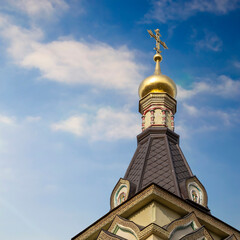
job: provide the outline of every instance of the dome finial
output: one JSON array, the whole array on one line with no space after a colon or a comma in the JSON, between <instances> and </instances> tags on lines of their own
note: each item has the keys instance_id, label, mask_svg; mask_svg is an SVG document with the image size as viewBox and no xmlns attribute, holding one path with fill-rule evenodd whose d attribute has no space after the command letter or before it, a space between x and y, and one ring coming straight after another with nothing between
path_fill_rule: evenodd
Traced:
<instances>
[{"instance_id":1,"label":"dome finial","mask_svg":"<svg viewBox=\"0 0 240 240\"><path fill-rule=\"evenodd\" d=\"M164 49L168 49L168 48L165 43L160 40L161 35L159 29L155 29L157 30L154 30L156 34L155 36L151 30L147 30L150 36L156 40L156 47L153 49L156 50L156 53L153 58L156 63L155 71L154 74L157 75L161 74L160 61L161 63L162 59L161 52L163 51L160 51L160 46L162 45Z\"/></svg>"},{"instance_id":2,"label":"dome finial","mask_svg":"<svg viewBox=\"0 0 240 240\"><path fill-rule=\"evenodd\" d=\"M161 52L163 51L160 51L160 46L162 45L164 49L168 49L167 45L166 45L164 41L163 43L160 39L161 35L159 31L159 29L155 29L157 30L154 30L156 34L155 36L151 30L147 30L150 36L156 40L156 47L153 49L156 50L156 56L155 54L154 59L156 62L155 57L159 58L159 57L161 58L160 62L162 59Z\"/></svg>"},{"instance_id":3,"label":"dome finial","mask_svg":"<svg viewBox=\"0 0 240 240\"><path fill-rule=\"evenodd\" d=\"M153 31L155 31L156 35L150 30L147 30L150 36L154 38L156 41L156 48L155 46L156 53L153 58L156 63L154 74L148 77L142 81L139 87L139 97L142 98L148 94L149 93L165 93L169 94L172 98L175 98L176 96L177 91L176 86L173 80L165 75L164 76L161 72L160 63L162 61L161 50L160 52L160 47L161 45L164 49L168 49L168 48L165 43L160 40L161 34L160 36L159 29L157 29Z\"/></svg>"},{"instance_id":4,"label":"dome finial","mask_svg":"<svg viewBox=\"0 0 240 240\"><path fill-rule=\"evenodd\" d=\"M154 74L157 75L161 74L160 62L162 61L162 56L158 53L156 54L155 54L153 58L156 63Z\"/></svg>"}]
</instances>

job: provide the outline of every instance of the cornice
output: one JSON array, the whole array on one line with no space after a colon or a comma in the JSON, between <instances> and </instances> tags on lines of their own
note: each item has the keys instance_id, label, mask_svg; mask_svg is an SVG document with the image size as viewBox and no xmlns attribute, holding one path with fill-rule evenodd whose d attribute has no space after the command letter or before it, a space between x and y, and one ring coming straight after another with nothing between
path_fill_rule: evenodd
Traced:
<instances>
[{"instance_id":1,"label":"cornice","mask_svg":"<svg viewBox=\"0 0 240 240\"><path fill-rule=\"evenodd\" d=\"M207 230L206 229L205 227L202 227L193 232L188 234L180 239L181 240L198 240L202 238L204 235L204 239L209 240L214 240Z\"/></svg>"},{"instance_id":2,"label":"cornice","mask_svg":"<svg viewBox=\"0 0 240 240\"><path fill-rule=\"evenodd\" d=\"M186 201L162 188L154 184L151 184L145 188L133 197L122 204L115 208L97 221L91 225L86 229L71 239L74 240L93 239L93 236L97 237L101 229L106 229L117 215L127 218L133 213L152 201L156 201L164 205L177 212L183 216L190 212L194 212L202 225L206 226L210 230L217 233L224 238L228 236L233 234L240 239L240 232L236 229L225 223L215 217L204 212L198 209L191 205Z\"/></svg>"},{"instance_id":3,"label":"cornice","mask_svg":"<svg viewBox=\"0 0 240 240\"><path fill-rule=\"evenodd\" d=\"M179 219L177 219L172 222L166 226L164 228L170 233L178 226L185 225L190 222L194 222L199 229L201 226L201 225L198 220L195 213L193 212L190 213L184 217Z\"/></svg>"},{"instance_id":4,"label":"cornice","mask_svg":"<svg viewBox=\"0 0 240 240\"><path fill-rule=\"evenodd\" d=\"M118 225L122 225L122 226L131 228L136 234L136 235L140 235L139 234L141 230L141 228L132 221L130 221L126 219L121 218L120 216L116 216L110 226L108 230L109 232L113 232L116 226Z\"/></svg>"},{"instance_id":5,"label":"cornice","mask_svg":"<svg viewBox=\"0 0 240 240\"><path fill-rule=\"evenodd\" d=\"M156 137L163 137L167 135L173 142L178 144L179 142L179 135L174 132L168 128L164 127L150 127L146 129L143 132L138 135L137 136L137 141L138 143L142 141L149 136Z\"/></svg>"},{"instance_id":6,"label":"cornice","mask_svg":"<svg viewBox=\"0 0 240 240\"><path fill-rule=\"evenodd\" d=\"M158 104L165 106L166 106L172 110L173 114L175 114L177 110L177 101L168 94L166 93L150 93L148 94L139 100L139 112L142 113L148 106Z\"/></svg>"},{"instance_id":7,"label":"cornice","mask_svg":"<svg viewBox=\"0 0 240 240\"><path fill-rule=\"evenodd\" d=\"M97 236L97 240L120 240L118 239L123 240L127 240L124 238L120 237L116 235L114 236L110 235L110 233L106 231L102 230L101 231L98 237Z\"/></svg>"},{"instance_id":8,"label":"cornice","mask_svg":"<svg viewBox=\"0 0 240 240\"><path fill-rule=\"evenodd\" d=\"M146 239L150 236L154 234L155 235L159 237L164 240L170 239L169 238L169 234L166 230L159 226L153 223L147 226L141 231L139 235L139 239L142 240Z\"/></svg>"}]
</instances>

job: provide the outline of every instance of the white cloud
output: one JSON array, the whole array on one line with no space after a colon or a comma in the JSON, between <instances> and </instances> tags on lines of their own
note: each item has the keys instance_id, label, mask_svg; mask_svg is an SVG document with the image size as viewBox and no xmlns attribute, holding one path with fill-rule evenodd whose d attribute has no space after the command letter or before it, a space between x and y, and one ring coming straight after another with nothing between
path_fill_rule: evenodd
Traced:
<instances>
[{"instance_id":1,"label":"white cloud","mask_svg":"<svg viewBox=\"0 0 240 240\"><path fill-rule=\"evenodd\" d=\"M226 111L212 109L208 107L204 107L198 108L196 106L184 103L183 104L183 110L192 120L192 117L196 117L203 120L204 122L208 122L210 125L212 121L213 122L217 125L219 124L220 125L230 126L232 123L233 125L240 122L239 118L240 116L240 110L238 109L229 109ZM186 114L183 115L186 116Z\"/></svg>"},{"instance_id":2,"label":"white cloud","mask_svg":"<svg viewBox=\"0 0 240 240\"><path fill-rule=\"evenodd\" d=\"M217 131L222 126L218 125L212 125L205 122L200 125L195 125L189 126L189 122L187 121L181 121L177 123L175 128L175 132L180 135L182 139L191 139L197 132L197 134L211 131Z\"/></svg>"},{"instance_id":3,"label":"white cloud","mask_svg":"<svg viewBox=\"0 0 240 240\"><path fill-rule=\"evenodd\" d=\"M217 52L221 50L222 48L222 41L215 33L211 33L207 32L205 35L204 39L201 40L196 42L196 45L197 49L209 49L209 50Z\"/></svg>"},{"instance_id":4,"label":"white cloud","mask_svg":"<svg viewBox=\"0 0 240 240\"><path fill-rule=\"evenodd\" d=\"M1 114L0 115L0 122L1 126L7 125L12 126L16 126L14 127L21 126L26 123L30 123L37 122L41 120L41 117L39 116L29 116L25 117L22 119L20 119L14 116L9 116Z\"/></svg>"},{"instance_id":5,"label":"white cloud","mask_svg":"<svg viewBox=\"0 0 240 240\"><path fill-rule=\"evenodd\" d=\"M198 116L199 115L199 111L195 106L186 104L187 103L183 103L183 105L185 109L188 113L189 115L194 116Z\"/></svg>"},{"instance_id":6,"label":"white cloud","mask_svg":"<svg viewBox=\"0 0 240 240\"><path fill-rule=\"evenodd\" d=\"M3 115L0 115L0 123L2 123L8 125L14 125L15 123L15 119L12 117L7 116Z\"/></svg>"},{"instance_id":7,"label":"white cloud","mask_svg":"<svg viewBox=\"0 0 240 240\"><path fill-rule=\"evenodd\" d=\"M72 116L66 120L56 123L52 124L51 127L53 130L58 131L62 131L69 132L73 134L78 136L82 136L84 134L85 124L85 118L81 116Z\"/></svg>"},{"instance_id":8,"label":"white cloud","mask_svg":"<svg viewBox=\"0 0 240 240\"><path fill-rule=\"evenodd\" d=\"M224 75L220 75L222 76L217 77L217 79L210 80L203 82L204 81L194 83L192 89L188 90L183 88L180 86L178 86L178 96L177 96L179 100L189 99L201 93L210 94L218 96L220 96L228 98L239 98L240 90L240 81L238 80L234 80Z\"/></svg>"},{"instance_id":9,"label":"white cloud","mask_svg":"<svg viewBox=\"0 0 240 240\"><path fill-rule=\"evenodd\" d=\"M180 105L181 111L178 116L178 120L176 123L176 132L181 134L182 138L190 138L196 133L219 130L221 128L230 128L234 127L239 126L240 120L240 109L228 107L225 109L216 109L216 107L212 108L211 106L212 96L214 96L216 100L222 98L229 99L233 99L239 101L240 91L240 80L233 80L226 76L222 75L214 79L201 79L201 81L194 83L192 89L187 90L178 85L178 101ZM202 106L198 106L195 101L198 98L205 99L209 99L209 104Z\"/></svg>"},{"instance_id":10,"label":"white cloud","mask_svg":"<svg viewBox=\"0 0 240 240\"><path fill-rule=\"evenodd\" d=\"M66 120L55 123L51 125L52 130L57 131L63 131L68 132L80 137L88 137L92 140L107 140L105 141L113 140L131 138L135 137L140 131L140 115L132 113L127 110L116 110L106 107L108 108L101 108L97 111L96 115L79 115L70 117Z\"/></svg>"},{"instance_id":11,"label":"white cloud","mask_svg":"<svg viewBox=\"0 0 240 240\"><path fill-rule=\"evenodd\" d=\"M240 69L240 62L239 61L235 61L234 64L235 67L239 69Z\"/></svg>"},{"instance_id":12,"label":"white cloud","mask_svg":"<svg viewBox=\"0 0 240 240\"><path fill-rule=\"evenodd\" d=\"M154 0L152 8L149 13L146 14L146 19L153 19L164 23L170 20L184 20L194 15L199 12L207 12L217 14L226 14L230 11L234 10L239 7L239 0L190 0L186 1L182 0L178 1L170 0Z\"/></svg>"},{"instance_id":13,"label":"white cloud","mask_svg":"<svg viewBox=\"0 0 240 240\"><path fill-rule=\"evenodd\" d=\"M9 23L9 21L5 18L1 16L0 17L0 34L6 41L7 46L8 44L7 50L10 55L15 61L16 63L20 64L24 57L32 53L33 49L39 47L38 41L42 40L44 35L42 31L40 29L36 28L32 28L31 30L25 29Z\"/></svg>"},{"instance_id":14,"label":"white cloud","mask_svg":"<svg viewBox=\"0 0 240 240\"><path fill-rule=\"evenodd\" d=\"M68 4L63 0L7 0L6 2L17 9L31 17L38 18L43 18L52 16L52 15L57 13L61 10L65 10L68 8Z\"/></svg>"},{"instance_id":15,"label":"white cloud","mask_svg":"<svg viewBox=\"0 0 240 240\"><path fill-rule=\"evenodd\" d=\"M20 64L27 68L35 68L39 69L43 77L50 80L70 84L87 84L99 87L114 89L137 89L137 85L140 78L140 66L134 62L134 53L130 51L127 47L123 46L117 49L115 49L110 46L103 43L97 43L93 44L89 43L79 42L72 40L61 41L57 41L47 44L40 44L32 50L32 52L21 59Z\"/></svg>"},{"instance_id":16,"label":"white cloud","mask_svg":"<svg viewBox=\"0 0 240 240\"><path fill-rule=\"evenodd\" d=\"M184 138L191 138L194 134L209 131L216 131L220 129L227 129L239 126L240 120L240 109L230 108L224 110L212 108L208 106L200 107L196 107L193 102L190 104L183 103L181 111L180 116L178 116L178 121L176 122L176 126L175 131L179 134Z\"/></svg>"},{"instance_id":17,"label":"white cloud","mask_svg":"<svg viewBox=\"0 0 240 240\"><path fill-rule=\"evenodd\" d=\"M142 79L141 73L145 68L140 64L135 61L136 57L135 51L130 51L126 46L122 46L115 48L101 42L90 43L83 41L70 40L61 38L61 39L48 43L42 43L44 35L40 29L34 28L29 30L18 27L8 22L6 23L6 19L2 18L2 25L0 20L0 33L7 41L8 46L7 51L14 59L16 64L29 69L35 68L39 70L42 78L67 84L77 84L90 85L99 88L114 89L136 94L136 90L139 83L139 79Z\"/></svg>"}]
</instances>

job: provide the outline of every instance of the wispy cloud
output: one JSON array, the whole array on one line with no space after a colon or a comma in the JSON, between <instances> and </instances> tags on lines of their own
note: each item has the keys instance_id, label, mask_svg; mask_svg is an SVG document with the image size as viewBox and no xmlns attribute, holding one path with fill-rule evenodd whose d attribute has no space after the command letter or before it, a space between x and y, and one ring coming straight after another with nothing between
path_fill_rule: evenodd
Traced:
<instances>
[{"instance_id":1,"label":"wispy cloud","mask_svg":"<svg viewBox=\"0 0 240 240\"><path fill-rule=\"evenodd\" d=\"M126 110L116 110L111 108L105 107L107 108L101 108L97 111L96 115L89 114L79 115L72 116L65 120L55 123L51 125L52 130L57 131L61 131L68 132L77 136L82 137L88 137L92 140L103 140L107 141L112 140L132 138L140 132L140 119L139 115Z\"/></svg>"},{"instance_id":2,"label":"wispy cloud","mask_svg":"<svg viewBox=\"0 0 240 240\"><path fill-rule=\"evenodd\" d=\"M16 118L3 115L0 115L0 123L7 125L14 125L15 123L15 119Z\"/></svg>"},{"instance_id":3,"label":"wispy cloud","mask_svg":"<svg viewBox=\"0 0 240 240\"><path fill-rule=\"evenodd\" d=\"M39 47L38 41L42 40L44 36L43 32L38 28L27 29L19 27L16 25L10 23L9 19L8 19L4 16L0 15L0 36L1 36L3 40L5 40L7 47L7 51L17 64L21 64L21 63L26 55L27 57L35 48Z\"/></svg>"},{"instance_id":4,"label":"wispy cloud","mask_svg":"<svg viewBox=\"0 0 240 240\"><path fill-rule=\"evenodd\" d=\"M178 98L179 108L181 108L181 111L178 115L178 120L176 123L176 132L180 133L183 138L190 138L196 133L200 133L208 131L215 131L221 128L226 129L235 127L240 125L240 109L229 106L225 109L213 107L209 104L202 106L198 106L196 99L205 99L205 103L208 98L210 104L212 102L212 98L218 99L219 101L223 100L239 101L240 91L240 80L234 80L226 76L222 75L212 79L199 79L199 81L194 83L192 88L188 90L178 85Z\"/></svg>"},{"instance_id":5,"label":"wispy cloud","mask_svg":"<svg viewBox=\"0 0 240 240\"><path fill-rule=\"evenodd\" d=\"M240 69L240 62L238 61L236 61L233 63L236 68Z\"/></svg>"},{"instance_id":6,"label":"wispy cloud","mask_svg":"<svg viewBox=\"0 0 240 240\"><path fill-rule=\"evenodd\" d=\"M206 32L205 35L204 39L200 40L196 42L196 48L201 50L204 49L213 51L217 52L222 50L222 46L223 44L221 39L214 33L212 33Z\"/></svg>"},{"instance_id":7,"label":"wispy cloud","mask_svg":"<svg viewBox=\"0 0 240 240\"><path fill-rule=\"evenodd\" d=\"M213 80L205 79L205 81L201 81L197 82L194 83L192 89L185 89L180 86L178 86L178 99L180 100L189 99L201 93L210 94L219 96L227 98L239 98L240 90L240 80L234 80L227 76L223 75L220 76Z\"/></svg>"},{"instance_id":8,"label":"wispy cloud","mask_svg":"<svg viewBox=\"0 0 240 240\"><path fill-rule=\"evenodd\" d=\"M211 119L217 126L217 122L218 123L222 125L228 126L240 123L240 118L239 120L240 114L240 109L227 109L226 111L220 110L212 109L208 107L204 107L198 108L195 106L190 104L184 103L183 104L183 111L191 118L195 117L198 118L202 118L202 120L207 121L205 122L211 123Z\"/></svg>"},{"instance_id":9,"label":"wispy cloud","mask_svg":"<svg viewBox=\"0 0 240 240\"><path fill-rule=\"evenodd\" d=\"M191 116L198 116L200 112L199 113L199 108L198 110L195 106L184 103L183 104L183 105L187 113Z\"/></svg>"},{"instance_id":10,"label":"wispy cloud","mask_svg":"<svg viewBox=\"0 0 240 240\"><path fill-rule=\"evenodd\" d=\"M66 84L79 84L95 86L108 89L114 89L131 92L135 92L138 85L139 79L142 79L141 74L145 68L135 61L135 51L129 50L126 46L122 46L115 48L102 42L89 43L84 41L78 41L71 39L62 38L52 42L46 43L42 43L44 36L43 32L39 28L25 29L10 23L3 16L0 20L0 34L7 42L8 47L7 50L18 65L30 69L34 68L39 70L42 78Z\"/></svg>"},{"instance_id":11,"label":"wispy cloud","mask_svg":"<svg viewBox=\"0 0 240 240\"><path fill-rule=\"evenodd\" d=\"M39 122L42 118L39 116L28 116L21 118L20 118L16 116L10 116L2 114L0 114L0 126L6 126L6 125L10 126L14 126L14 127L26 125L26 126L30 123L34 123Z\"/></svg>"},{"instance_id":12,"label":"wispy cloud","mask_svg":"<svg viewBox=\"0 0 240 240\"><path fill-rule=\"evenodd\" d=\"M219 126L207 124L206 122L201 124L202 125L195 126L197 125L191 126L188 125L189 122L187 121L180 121L176 124L175 131L176 133L180 135L182 139L189 139L193 138L196 133L204 133L212 131L217 131L219 128Z\"/></svg>"},{"instance_id":13,"label":"wispy cloud","mask_svg":"<svg viewBox=\"0 0 240 240\"><path fill-rule=\"evenodd\" d=\"M225 111L218 109L207 107L196 107L196 105L183 103L182 108L182 112L176 124L176 132L184 138L191 138L194 134L198 133L202 133L208 131L216 131L220 129L227 129L235 127L240 124L240 109L227 109Z\"/></svg>"},{"instance_id":14,"label":"wispy cloud","mask_svg":"<svg viewBox=\"0 0 240 240\"><path fill-rule=\"evenodd\" d=\"M152 0L152 7L150 11L145 15L145 19L156 20L160 22L165 23L169 20L184 20L200 12L207 12L217 14L227 14L228 12L240 7L239 0L187 0L189 1L182 0L178 1L170 0Z\"/></svg>"},{"instance_id":15,"label":"wispy cloud","mask_svg":"<svg viewBox=\"0 0 240 240\"><path fill-rule=\"evenodd\" d=\"M53 15L58 14L58 12L64 10L68 9L68 4L63 0L37 0L39 1L33 0L5 0L5 4L8 4L13 10L14 8L18 11L22 12L28 16L32 18L47 18L52 16Z\"/></svg>"},{"instance_id":16,"label":"wispy cloud","mask_svg":"<svg viewBox=\"0 0 240 240\"><path fill-rule=\"evenodd\" d=\"M65 120L55 123L51 125L51 128L56 131L62 131L69 132L73 134L78 136L82 136L84 134L85 124L86 126L85 117L81 116L71 116L71 117Z\"/></svg>"}]
</instances>

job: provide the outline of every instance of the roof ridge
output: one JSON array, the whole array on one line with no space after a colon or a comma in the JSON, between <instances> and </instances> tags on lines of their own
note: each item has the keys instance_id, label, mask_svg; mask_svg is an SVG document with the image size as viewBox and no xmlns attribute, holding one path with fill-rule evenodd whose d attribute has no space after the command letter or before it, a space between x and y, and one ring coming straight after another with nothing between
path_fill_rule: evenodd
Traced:
<instances>
[{"instance_id":1,"label":"roof ridge","mask_svg":"<svg viewBox=\"0 0 240 240\"><path fill-rule=\"evenodd\" d=\"M177 181L177 178L175 168L173 162L173 158L170 148L169 144L169 140L167 136L166 134L165 139L167 147L167 150L170 157L170 164L172 171L172 173L175 173L171 175L173 175L175 187L176 187L178 197L179 196L181 196L180 191L179 185Z\"/></svg>"},{"instance_id":2,"label":"roof ridge","mask_svg":"<svg viewBox=\"0 0 240 240\"><path fill-rule=\"evenodd\" d=\"M138 183L139 183L137 187L136 191L138 191L142 188L142 184L144 172L145 167L148 161L149 152L151 148L151 146L152 140L151 135L148 140L147 150L146 151L145 156L145 160L142 167L141 172L140 178Z\"/></svg>"}]
</instances>

